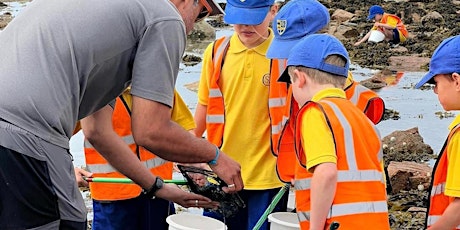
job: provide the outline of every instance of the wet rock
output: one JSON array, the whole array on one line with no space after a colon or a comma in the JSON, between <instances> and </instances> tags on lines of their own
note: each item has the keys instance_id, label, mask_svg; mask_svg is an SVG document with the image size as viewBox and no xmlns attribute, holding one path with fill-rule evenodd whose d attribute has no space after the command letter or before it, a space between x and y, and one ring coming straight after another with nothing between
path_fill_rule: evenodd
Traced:
<instances>
[{"instance_id":1,"label":"wet rock","mask_svg":"<svg viewBox=\"0 0 460 230\"><path fill-rule=\"evenodd\" d=\"M441 119L446 118L451 118L457 116L454 113L445 111L437 111L439 112L435 112L435 115Z\"/></svg>"},{"instance_id":2,"label":"wet rock","mask_svg":"<svg viewBox=\"0 0 460 230\"><path fill-rule=\"evenodd\" d=\"M7 26L7 25L13 18L11 14L9 13L5 13L2 15L0 15L0 29L2 29Z\"/></svg>"},{"instance_id":3,"label":"wet rock","mask_svg":"<svg viewBox=\"0 0 460 230\"><path fill-rule=\"evenodd\" d=\"M413 55L403 55L401 56L393 56L389 58L390 63L388 68L397 70L406 71L413 71L418 72L427 70L427 66L431 58L427 57L420 57ZM405 52L409 52L410 54L410 51Z\"/></svg>"},{"instance_id":4,"label":"wet rock","mask_svg":"<svg viewBox=\"0 0 460 230\"><path fill-rule=\"evenodd\" d=\"M194 28L190 34L188 35L188 39L190 39L194 41L199 40L205 40L214 39L216 35L215 33L215 29L209 24L205 21L204 20L197 23L195 23Z\"/></svg>"},{"instance_id":5,"label":"wet rock","mask_svg":"<svg viewBox=\"0 0 460 230\"><path fill-rule=\"evenodd\" d=\"M197 81L192 83L186 84L185 83L184 87L191 91L196 92L198 92L199 82L200 81Z\"/></svg>"},{"instance_id":6,"label":"wet rock","mask_svg":"<svg viewBox=\"0 0 460 230\"><path fill-rule=\"evenodd\" d=\"M403 190L407 191L409 190L416 189L421 191L424 190L428 190L430 185L432 169L431 167L424 163L420 163L405 161L401 162L391 161L387 168L388 175L392 193L393 194L399 193Z\"/></svg>"},{"instance_id":7,"label":"wet rock","mask_svg":"<svg viewBox=\"0 0 460 230\"><path fill-rule=\"evenodd\" d=\"M415 190L410 190L408 191L402 191L396 194L390 194L388 198L388 202L389 216L391 229L399 230L400 229L424 229L424 223L426 215L426 208L428 204L428 192L424 190L423 191Z\"/></svg>"},{"instance_id":8,"label":"wet rock","mask_svg":"<svg viewBox=\"0 0 460 230\"><path fill-rule=\"evenodd\" d=\"M399 112L395 110L391 109L385 108L384 116L383 116L382 120L388 120L390 119L395 120L399 120L400 118Z\"/></svg>"},{"instance_id":9,"label":"wet rock","mask_svg":"<svg viewBox=\"0 0 460 230\"><path fill-rule=\"evenodd\" d=\"M340 22L344 22L350 20L353 16L354 18L354 14L341 9L336 9L338 10L335 10L331 17L332 20L335 20Z\"/></svg>"},{"instance_id":10,"label":"wet rock","mask_svg":"<svg viewBox=\"0 0 460 230\"><path fill-rule=\"evenodd\" d=\"M368 88L373 90L378 89L380 89L386 86L387 86L386 77L394 75L393 74L390 70L386 69L385 69L381 71L380 71L370 78L362 81L360 81L360 84Z\"/></svg>"},{"instance_id":11,"label":"wet rock","mask_svg":"<svg viewBox=\"0 0 460 230\"><path fill-rule=\"evenodd\" d=\"M386 167L388 166L389 162L394 161L400 162L405 161L410 161L414 162L423 163L436 158L431 147L423 142L423 139L419 133L418 129L419 128L415 127L410 129L402 131L397 131L393 132L387 136L382 139L383 145L383 150L385 166Z\"/></svg>"},{"instance_id":12,"label":"wet rock","mask_svg":"<svg viewBox=\"0 0 460 230\"><path fill-rule=\"evenodd\" d=\"M186 66L192 66L197 64L201 62L202 60L202 58L191 54L187 54L183 56L182 61Z\"/></svg>"},{"instance_id":13,"label":"wet rock","mask_svg":"<svg viewBox=\"0 0 460 230\"><path fill-rule=\"evenodd\" d=\"M428 24L432 25L443 26L444 22L444 20L443 16L439 13L435 11L433 11L429 13L421 18L422 25L428 25Z\"/></svg>"},{"instance_id":14,"label":"wet rock","mask_svg":"<svg viewBox=\"0 0 460 230\"><path fill-rule=\"evenodd\" d=\"M5 4L6 3L0 2L0 8L3 7L9 6Z\"/></svg>"}]
</instances>

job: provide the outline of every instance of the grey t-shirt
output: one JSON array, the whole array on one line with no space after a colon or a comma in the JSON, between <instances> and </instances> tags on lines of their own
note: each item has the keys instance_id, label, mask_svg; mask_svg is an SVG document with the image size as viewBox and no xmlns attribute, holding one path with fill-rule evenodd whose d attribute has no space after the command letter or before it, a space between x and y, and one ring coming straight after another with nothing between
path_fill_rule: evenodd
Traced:
<instances>
[{"instance_id":1,"label":"grey t-shirt","mask_svg":"<svg viewBox=\"0 0 460 230\"><path fill-rule=\"evenodd\" d=\"M179 63L184 51L186 35L184 24L176 8L167 0L33 0L0 34L0 145L13 150L46 162L57 197L61 219L76 221L84 221L86 217L85 205L77 188L69 151L69 140L77 120L89 115L111 102L132 82L131 94L172 106L174 84L178 73Z\"/></svg>"},{"instance_id":2,"label":"grey t-shirt","mask_svg":"<svg viewBox=\"0 0 460 230\"><path fill-rule=\"evenodd\" d=\"M179 63L185 48L186 33L184 24L176 8L167 0L33 0L0 34L0 118L55 145L68 149L68 143L76 121L102 108L122 92L125 87L132 83L131 94L172 106L173 90L179 67Z\"/></svg>"}]
</instances>

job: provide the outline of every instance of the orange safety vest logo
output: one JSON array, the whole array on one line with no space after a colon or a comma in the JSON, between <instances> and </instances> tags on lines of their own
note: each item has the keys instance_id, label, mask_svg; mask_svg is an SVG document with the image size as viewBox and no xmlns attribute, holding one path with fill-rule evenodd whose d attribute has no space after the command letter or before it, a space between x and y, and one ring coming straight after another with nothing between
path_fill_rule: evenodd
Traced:
<instances>
[{"instance_id":1,"label":"orange safety vest logo","mask_svg":"<svg viewBox=\"0 0 460 230\"><path fill-rule=\"evenodd\" d=\"M447 171L449 160L447 156L448 155L447 150L451 137L458 131L460 126L458 125L452 129L443 147L436 163L433 170L432 180L430 190L430 198L428 206L428 214L426 218L426 227L428 228L434 224L442 215L447 208L453 201L455 197L450 197L445 195L445 188L447 176ZM460 225L455 228L456 229L460 229Z\"/></svg>"},{"instance_id":2,"label":"orange safety vest logo","mask_svg":"<svg viewBox=\"0 0 460 230\"><path fill-rule=\"evenodd\" d=\"M130 110L124 102L124 100L121 96L117 98L112 119L114 131L116 132L137 156L144 165L154 174L166 179L172 179L172 163L154 155L145 149L135 144L131 129L131 123ZM138 197L141 191L140 185L132 184L96 183L90 183L91 195L93 199L104 201L121 200ZM125 176L112 167L94 148L89 141L85 139L84 146L87 170L92 172L94 177L109 177L124 178Z\"/></svg>"},{"instance_id":3,"label":"orange safety vest logo","mask_svg":"<svg viewBox=\"0 0 460 230\"><path fill-rule=\"evenodd\" d=\"M307 159L303 150L301 139L302 116L308 108L316 107L324 113L334 140L337 157L337 184L335 196L326 221L326 227L334 221L339 222L342 229L367 229L370 225L374 229L390 229L383 172L381 165L383 155L382 146L378 132L368 119L364 119L362 112L353 108L352 103L348 100L340 98L326 98L318 102L308 102L300 109L295 125L295 139L296 153L298 160L295 165L296 175L295 174L296 204L297 215L300 221L301 229L309 229L310 211L311 200L310 195L312 173L308 172L305 167ZM367 129L355 130L351 127L368 127Z\"/></svg>"}]
</instances>

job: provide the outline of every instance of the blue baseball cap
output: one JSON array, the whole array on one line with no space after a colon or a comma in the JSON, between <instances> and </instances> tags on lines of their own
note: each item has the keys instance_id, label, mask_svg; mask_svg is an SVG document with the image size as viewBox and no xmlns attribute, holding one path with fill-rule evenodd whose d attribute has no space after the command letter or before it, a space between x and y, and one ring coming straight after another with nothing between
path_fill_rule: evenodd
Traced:
<instances>
[{"instance_id":1,"label":"blue baseball cap","mask_svg":"<svg viewBox=\"0 0 460 230\"><path fill-rule=\"evenodd\" d=\"M291 48L298 43L301 39L307 35L316 33L327 25L330 21L330 17L328 9L326 7L316 0L292 0L282 7L278 14L275 17L272 26L274 33L274 38L266 54L267 58L287 59Z\"/></svg>"},{"instance_id":2,"label":"blue baseball cap","mask_svg":"<svg viewBox=\"0 0 460 230\"><path fill-rule=\"evenodd\" d=\"M369 14L367 18L367 20L371 20L374 19L377 14L384 14L384 11L382 7L378 5L374 5L372 6L371 6L369 10Z\"/></svg>"},{"instance_id":3,"label":"blue baseball cap","mask_svg":"<svg viewBox=\"0 0 460 230\"><path fill-rule=\"evenodd\" d=\"M416 89L419 88L426 83L434 83L433 77L439 74L460 73L460 34L446 39L437 47L432 56L430 62L429 67L429 71L415 86Z\"/></svg>"},{"instance_id":4,"label":"blue baseball cap","mask_svg":"<svg viewBox=\"0 0 460 230\"><path fill-rule=\"evenodd\" d=\"M342 43L336 38L327 34L314 34L307 36L300 41L292 48L287 61L287 66L303 66L309 68L315 69L343 77L347 78L350 63L348 53ZM325 62L326 58L331 55L338 55L343 57L346 61L346 63L344 67L334 65ZM285 82L290 83L290 78L288 72L288 68L285 70L278 80L278 82Z\"/></svg>"},{"instance_id":5,"label":"blue baseball cap","mask_svg":"<svg viewBox=\"0 0 460 230\"><path fill-rule=\"evenodd\" d=\"M271 6L274 4L274 0L227 0L227 3L225 9L224 21L229 24L257 25L261 24L266 17L269 11Z\"/></svg>"}]
</instances>

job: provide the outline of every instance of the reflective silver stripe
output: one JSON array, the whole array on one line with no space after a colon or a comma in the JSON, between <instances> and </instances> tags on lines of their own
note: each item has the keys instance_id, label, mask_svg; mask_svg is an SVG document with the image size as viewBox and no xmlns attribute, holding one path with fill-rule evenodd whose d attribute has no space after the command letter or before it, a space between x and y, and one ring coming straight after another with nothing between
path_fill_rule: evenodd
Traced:
<instances>
[{"instance_id":1,"label":"reflective silver stripe","mask_svg":"<svg viewBox=\"0 0 460 230\"><path fill-rule=\"evenodd\" d=\"M209 97L212 98L218 97L222 97L222 92L218 89L210 89L209 92Z\"/></svg>"},{"instance_id":2,"label":"reflective silver stripe","mask_svg":"<svg viewBox=\"0 0 460 230\"><path fill-rule=\"evenodd\" d=\"M383 174L377 170L361 170L357 171L339 171L338 174L338 179L337 177L338 182L365 182L376 181L384 183L383 176Z\"/></svg>"},{"instance_id":3,"label":"reflective silver stripe","mask_svg":"<svg viewBox=\"0 0 460 230\"><path fill-rule=\"evenodd\" d=\"M132 135L126 135L128 136L121 137L124 142L129 145L134 144L135 144L135 143L134 139ZM90 142L86 139L84 141L84 147L87 148L94 148Z\"/></svg>"},{"instance_id":4,"label":"reflective silver stripe","mask_svg":"<svg viewBox=\"0 0 460 230\"><path fill-rule=\"evenodd\" d=\"M442 183L437 185L432 187L431 193L431 197L444 193L445 189L445 183Z\"/></svg>"},{"instance_id":5,"label":"reflective silver stripe","mask_svg":"<svg viewBox=\"0 0 460 230\"><path fill-rule=\"evenodd\" d=\"M111 164L105 163L107 164L88 164L86 165L89 172L96 173L109 173L118 172L115 168L110 165ZM154 168L162 165L166 163L168 163L168 161L158 157L157 157L144 161L140 162L149 169L153 169Z\"/></svg>"},{"instance_id":6,"label":"reflective silver stripe","mask_svg":"<svg viewBox=\"0 0 460 230\"><path fill-rule=\"evenodd\" d=\"M307 178L303 179L296 179L294 183L294 186L295 190L309 190L311 186L311 178Z\"/></svg>"},{"instance_id":7,"label":"reflective silver stripe","mask_svg":"<svg viewBox=\"0 0 460 230\"><path fill-rule=\"evenodd\" d=\"M427 225L430 226L432 225L439 220L441 216L439 215L429 215L427 219ZM457 228L455 229L460 229L460 225L459 225L455 227Z\"/></svg>"},{"instance_id":8,"label":"reflective silver stripe","mask_svg":"<svg viewBox=\"0 0 460 230\"><path fill-rule=\"evenodd\" d=\"M383 174L377 170L371 170L349 171L345 171L341 170L343 171L338 171L337 180L337 182L361 182L376 181L384 183L383 176ZM296 190L309 190L311 186L311 178L306 178L304 179L299 179L295 180L295 182L294 186Z\"/></svg>"},{"instance_id":9,"label":"reflective silver stripe","mask_svg":"<svg viewBox=\"0 0 460 230\"><path fill-rule=\"evenodd\" d=\"M359 84L358 83L355 87L354 93L352 97L349 99L353 104L357 105L358 103L359 98L362 93L369 91L369 89Z\"/></svg>"},{"instance_id":10,"label":"reflective silver stripe","mask_svg":"<svg viewBox=\"0 0 460 230\"><path fill-rule=\"evenodd\" d=\"M271 128L271 133L274 134L280 134L282 129L282 126L281 121L280 123L272 125Z\"/></svg>"},{"instance_id":11,"label":"reflective silver stripe","mask_svg":"<svg viewBox=\"0 0 460 230\"><path fill-rule=\"evenodd\" d=\"M356 158L355 154L354 143L353 135L352 131L351 126L348 121L345 117L342 112L333 102L325 101L324 102L326 103L333 109L342 126L344 134L345 153L347 157L347 163L350 171L356 171L358 170Z\"/></svg>"},{"instance_id":12,"label":"reflective silver stripe","mask_svg":"<svg viewBox=\"0 0 460 230\"><path fill-rule=\"evenodd\" d=\"M207 115L206 118L206 122L209 123L224 123L224 115Z\"/></svg>"},{"instance_id":13,"label":"reflective silver stripe","mask_svg":"<svg viewBox=\"0 0 460 230\"><path fill-rule=\"evenodd\" d=\"M269 108L277 107L281 107L286 105L286 98L284 97L279 97L277 98L270 98L269 101Z\"/></svg>"},{"instance_id":14,"label":"reflective silver stripe","mask_svg":"<svg viewBox=\"0 0 460 230\"><path fill-rule=\"evenodd\" d=\"M231 36L225 36L224 40L218 48L217 46L216 54L215 52L213 60L214 64L214 67L217 68L221 68L221 67L217 65L219 65L218 61L221 55L222 55L230 40Z\"/></svg>"},{"instance_id":15,"label":"reflective silver stripe","mask_svg":"<svg viewBox=\"0 0 460 230\"><path fill-rule=\"evenodd\" d=\"M370 213L381 213L388 212L387 205L387 201L377 201L375 202L360 202L340 204L334 204L331 208L328 214L327 218L331 218L348 215L352 215ZM310 218L310 212L297 212L300 221L308 221Z\"/></svg>"},{"instance_id":16,"label":"reflective silver stripe","mask_svg":"<svg viewBox=\"0 0 460 230\"><path fill-rule=\"evenodd\" d=\"M278 66L280 75L283 74L284 70L285 71L287 65L286 61L287 63L287 59L278 59Z\"/></svg>"}]
</instances>

